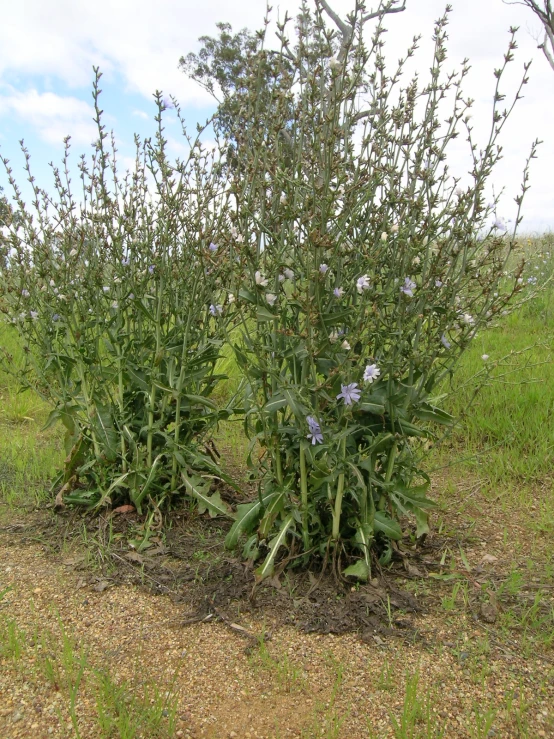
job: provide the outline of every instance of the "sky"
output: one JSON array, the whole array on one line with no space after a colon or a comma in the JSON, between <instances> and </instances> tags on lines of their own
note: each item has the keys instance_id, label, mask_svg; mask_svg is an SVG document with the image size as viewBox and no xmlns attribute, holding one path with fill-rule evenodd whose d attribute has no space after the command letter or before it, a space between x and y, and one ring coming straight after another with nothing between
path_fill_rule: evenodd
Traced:
<instances>
[{"instance_id":1,"label":"sky","mask_svg":"<svg viewBox=\"0 0 554 739\"><path fill-rule=\"evenodd\" d=\"M0 154L7 158L25 194L25 176L19 142L22 138L30 153L33 173L40 187L53 190L49 163L60 164L64 137L70 134L74 159L87 152L96 137L92 103L93 66L99 66L103 74L101 102L106 126L114 131L123 168L131 163L134 149L133 134L151 135L155 132L153 92L157 90L177 98L190 131L214 113L214 100L178 68L180 56L199 49L201 35L216 35L216 22L230 22L236 31L244 27L255 30L262 26L266 0L202 0L83 0L6 0L3 4L0 28ZM463 88L474 101L473 114L474 135L481 145L488 139L495 81L493 70L500 66L507 47L510 26L519 26L517 52L501 90L509 97L515 93L524 62L532 60L528 84L502 134L503 158L489 181L495 193L503 191L497 215L508 221L516 216L515 196L519 195L523 170L533 139L543 140L530 171L530 188L524 202L521 232L534 233L554 229L554 73L537 47L541 24L525 6L504 4L501 0L451 0L447 66L456 70L467 56L472 68ZM431 63L433 22L444 13L444 0L406 0L407 11L389 16L386 55L393 63L401 56L415 34L423 35L411 69L425 82ZM169 115L166 130L172 155L181 156L186 148L178 121ZM449 160L453 172L464 180L469 161L461 140ZM299 0L273 0L273 17L296 14ZM343 17L353 9L354 0L329 0L331 7ZM8 190L6 174L0 164L0 184Z\"/></svg>"}]
</instances>

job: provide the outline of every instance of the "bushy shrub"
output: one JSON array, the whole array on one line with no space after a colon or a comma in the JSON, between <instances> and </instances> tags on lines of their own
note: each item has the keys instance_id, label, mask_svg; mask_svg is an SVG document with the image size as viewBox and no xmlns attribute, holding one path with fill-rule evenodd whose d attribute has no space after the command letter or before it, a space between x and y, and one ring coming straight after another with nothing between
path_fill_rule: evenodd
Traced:
<instances>
[{"instance_id":1,"label":"bushy shrub","mask_svg":"<svg viewBox=\"0 0 554 739\"><path fill-rule=\"evenodd\" d=\"M322 1L313 15L303 6L292 45L286 21L279 26L280 50L266 51L264 33L246 61L238 97L241 126L231 126L232 151L228 161L236 208L228 242L241 256L229 286L242 319L240 338L234 338L236 358L246 381L246 419L251 439L263 449L259 465L262 484L258 500L241 507L226 544L236 546L240 533L251 532L245 551L251 557L265 556L258 576L270 575L279 547L288 542L291 557L334 551L336 562L359 557L344 573L364 579L370 576L372 547L378 542L382 562L389 561L394 542L402 537L401 516L414 516L418 538L428 531L428 477L418 465L418 449L436 425L453 421L441 408L435 389L449 376L476 333L504 310L521 288L521 266L508 276L506 270L515 242L499 219L492 223L495 203L485 204L485 184L501 154L496 141L509 112L498 109L503 96L497 85L490 138L480 152L474 142L469 113L471 102L461 91L468 64L458 73L444 73L447 15L436 23L430 80L423 87L418 77L401 86L403 65L416 51L417 39L392 76L386 75L382 17L368 43L362 6L344 22ZM470 184L461 187L445 165L447 148L465 124L473 164ZM497 71L498 85L516 47L513 30L503 68ZM526 167L522 197L528 184ZM326 14L337 28L326 25Z\"/></svg>"},{"instance_id":2,"label":"bushy shrub","mask_svg":"<svg viewBox=\"0 0 554 739\"><path fill-rule=\"evenodd\" d=\"M68 138L62 169L54 169L55 195L51 195L35 186L27 157L27 167L34 193L34 203L26 205L8 168L18 207L19 221L11 227L5 240L0 307L19 332L26 348L26 362L21 380L53 404L49 422L61 421L65 427L66 462L61 481L64 485L58 501L98 505L128 499L139 509L150 497L157 506L184 486L212 510L225 511L218 497L210 499L193 472L199 469L219 475L219 470L202 444L204 437L227 411L220 411L210 396L219 378L215 370L229 313L222 285L228 282L232 264L229 253L219 247L222 228L227 221L229 193L214 152L203 148L199 138L189 139L190 151L185 161L170 164L161 116L170 103L157 94L157 130L154 140L136 141L136 167L122 177L118 173L115 144L110 147L99 109L99 74L97 70L94 91L98 136L91 161L81 157L79 188L71 182Z\"/></svg>"}]
</instances>

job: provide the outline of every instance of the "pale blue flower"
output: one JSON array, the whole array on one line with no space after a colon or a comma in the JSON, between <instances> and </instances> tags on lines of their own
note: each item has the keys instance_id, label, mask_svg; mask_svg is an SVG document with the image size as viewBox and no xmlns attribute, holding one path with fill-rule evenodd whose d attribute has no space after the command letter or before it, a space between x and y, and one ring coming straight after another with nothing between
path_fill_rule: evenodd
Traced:
<instances>
[{"instance_id":1,"label":"pale blue flower","mask_svg":"<svg viewBox=\"0 0 554 739\"><path fill-rule=\"evenodd\" d=\"M358 278L356 285L358 293L361 293L365 290L367 290L371 287L368 275L366 274Z\"/></svg>"},{"instance_id":2,"label":"pale blue flower","mask_svg":"<svg viewBox=\"0 0 554 739\"><path fill-rule=\"evenodd\" d=\"M493 228L504 232L508 229L507 228L505 221L501 218L497 218L493 224Z\"/></svg>"},{"instance_id":3,"label":"pale blue flower","mask_svg":"<svg viewBox=\"0 0 554 739\"><path fill-rule=\"evenodd\" d=\"M358 402L361 396L361 391L358 386L358 383L351 383L347 385L341 385L341 393L337 395L337 400L342 398L345 405L352 405L353 402Z\"/></svg>"},{"instance_id":4,"label":"pale blue flower","mask_svg":"<svg viewBox=\"0 0 554 739\"><path fill-rule=\"evenodd\" d=\"M438 288L440 288L442 287L444 283L440 280L437 279L435 282L435 286Z\"/></svg>"},{"instance_id":5,"label":"pale blue flower","mask_svg":"<svg viewBox=\"0 0 554 739\"><path fill-rule=\"evenodd\" d=\"M211 242L208 248L210 252L214 253L217 252L218 248L218 247L215 243Z\"/></svg>"},{"instance_id":6,"label":"pale blue flower","mask_svg":"<svg viewBox=\"0 0 554 739\"><path fill-rule=\"evenodd\" d=\"M371 383L377 379L380 375L380 370L376 364L370 364L372 365L367 365L364 371L363 378L364 382Z\"/></svg>"},{"instance_id":7,"label":"pale blue flower","mask_svg":"<svg viewBox=\"0 0 554 739\"><path fill-rule=\"evenodd\" d=\"M323 443L323 437L320 425L314 417L308 416L306 418L309 428L309 432L307 436L308 440L310 438L313 446L317 443Z\"/></svg>"},{"instance_id":8,"label":"pale blue flower","mask_svg":"<svg viewBox=\"0 0 554 739\"><path fill-rule=\"evenodd\" d=\"M329 268L327 264L323 263L319 266L319 272L323 274L325 274L328 270Z\"/></svg>"},{"instance_id":9,"label":"pale blue flower","mask_svg":"<svg viewBox=\"0 0 554 739\"><path fill-rule=\"evenodd\" d=\"M217 305L211 304L209 308L209 312L210 312L212 316L217 316L222 314L223 312L223 306L219 304Z\"/></svg>"},{"instance_id":10,"label":"pale blue flower","mask_svg":"<svg viewBox=\"0 0 554 739\"><path fill-rule=\"evenodd\" d=\"M529 284L533 284L533 285L537 283L537 277L533 276L532 276L527 279L527 283Z\"/></svg>"},{"instance_id":11,"label":"pale blue flower","mask_svg":"<svg viewBox=\"0 0 554 739\"><path fill-rule=\"evenodd\" d=\"M416 283L412 281L409 277L406 277L403 285L400 289L402 293L403 293L409 297L413 297L413 292L416 287Z\"/></svg>"},{"instance_id":12,"label":"pale blue flower","mask_svg":"<svg viewBox=\"0 0 554 739\"><path fill-rule=\"evenodd\" d=\"M155 270L155 265L150 265L148 268L148 272L151 274L153 274Z\"/></svg>"},{"instance_id":13,"label":"pale blue flower","mask_svg":"<svg viewBox=\"0 0 554 739\"><path fill-rule=\"evenodd\" d=\"M27 298L31 295L27 289L23 289L21 292L22 297Z\"/></svg>"},{"instance_id":14,"label":"pale blue flower","mask_svg":"<svg viewBox=\"0 0 554 739\"><path fill-rule=\"evenodd\" d=\"M59 314L55 313L54 315L53 313L52 320L53 322L57 322L61 320L61 316Z\"/></svg>"},{"instance_id":15,"label":"pale blue flower","mask_svg":"<svg viewBox=\"0 0 554 739\"><path fill-rule=\"evenodd\" d=\"M30 312L30 316L32 320L37 320L39 316L38 312L36 311L31 310Z\"/></svg>"},{"instance_id":16,"label":"pale blue flower","mask_svg":"<svg viewBox=\"0 0 554 739\"><path fill-rule=\"evenodd\" d=\"M451 348L451 344L450 343L446 337L445 334L442 334L440 340L442 341L441 342L446 349L450 349Z\"/></svg>"},{"instance_id":17,"label":"pale blue flower","mask_svg":"<svg viewBox=\"0 0 554 739\"><path fill-rule=\"evenodd\" d=\"M344 292L343 288L341 287L336 287L335 289L334 287L333 293L335 297L340 299L343 296Z\"/></svg>"},{"instance_id":18,"label":"pale blue flower","mask_svg":"<svg viewBox=\"0 0 554 739\"><path fill-rule=\"evenodd\" d=\"M125 258L121 260L121 265L125 267L128 267L130 264L130 260L129 258Z\"/></svg>"}]
</instances>

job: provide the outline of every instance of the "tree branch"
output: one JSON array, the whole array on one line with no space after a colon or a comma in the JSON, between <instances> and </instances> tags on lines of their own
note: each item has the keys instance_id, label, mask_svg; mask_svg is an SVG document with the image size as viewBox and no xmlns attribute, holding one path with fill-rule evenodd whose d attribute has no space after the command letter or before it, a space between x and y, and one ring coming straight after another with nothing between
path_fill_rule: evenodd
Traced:
<instances>
[{"instance_id":1,"label":"tree branch","mask_svg":"<svg viewBox=\"0 0 554 739\"><path fill-rule=\"evenodd\" d=\"M538 48L542 50L544 54L552 69L554 70L554 53L553 55L554 47L554 43L552 34L548 34L545 30L545 37L543 42ZM550 40L553 51L549 50L547 43L547 39Z\"/></svg>"},{"instance_id":2,"label":"tree branch","mask_svg":"<svg viewBox=\"0 0 554 739\"><path fill-rule=\"evenodd\" d=\"M389 14L403 12L406 8L406 0L402 0L404 1L400 7L392 7L395 3L401 0L392 0L388 4L388 6L380 7L377 11L373 11L361 17L363 22Z\"/></svg>"},{"instance_id":3,"label":"tree branch","mask_svg":"<svg viewBox=\"0 0 554 739\"><path fill-rule=\"evenodd\" d=\"M329 5L326 0L317 0L317 4L320 5L338 27L342 34L344 39L348 38L352 33L352 28L347 25Z\"/></svg>"}]
</instances>

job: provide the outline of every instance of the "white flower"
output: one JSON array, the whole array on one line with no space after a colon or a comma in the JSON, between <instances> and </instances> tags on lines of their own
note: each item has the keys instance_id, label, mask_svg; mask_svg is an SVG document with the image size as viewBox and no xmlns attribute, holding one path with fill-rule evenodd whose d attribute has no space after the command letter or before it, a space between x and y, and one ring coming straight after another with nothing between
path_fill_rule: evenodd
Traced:
<instances>
[{"instance_id":1,"label":"white flower","mask_svg":"<svg viewBox=\"0 0 554 739\"><path fill-rule=\"evenodd\" d=\"M281 283L285 281L285 279L286 279L284 274L279 274L278 277L279 282Z\"/></svg>"},{"instance_id":2,"label":"white flower","mask_svg":"<svg viewBox=\"0 0 554 739\"><path fill-rule=\"evenodd\" d=\"M110 289L109 286L103 286L103 292L105 293L109 292Z\"/></svg>"},{"instance_id":3,"label":"white flower","mask_svg":"<svg viewBox=\"0 0 554 739\"><path fill-rule=\"evenodd\" d=\"M23 289L21 292L22 297L27 298L31 295L27 289Z\"/></svg>"},{"instance_id":4,"label":"white flower","mask_svg":"<svg viewBox=\"0 0 554 739\"><path fill-rule=\"evenodd\" d=\"M110 306L114 309L117 309L118 307L118 303L117 301L113 301L112 305Z\"/></svg>"},{"instance_id":5,"label":"white flower","mask_svg":"<svg viewBox=\"0 0 554 739\"><path fill-rule=\"evenodd\" d=\"M39 316L38 312L36 311L31 310L30 312L30 316L32 320L37 320Z\"/></svg>"},{"instance_id":6,"label":"white flower","mask_svg":"<svg viewBox=\"0 0 554 739\"><path fill-rule=\"evenodd\" d=\"M386 232L382 232L380 237L382 242L386 242L388 237L388 234Z\"/></svg>"},{"instance_id":7,"label":"white flower","mask_svg":"<svg viewBox=\"0 0 554 739\"><path fill-rule=\"evenodd\" d=\"M52 278L49 283L51 287L55 287L55 282Z\"/></svg>"},{"instance_id":8,"label":"white flower","mask_svg":"<svg viewBox=\"0 0 554 739\"><path fill-rule=\"evenodd\" d=\"M229 304L231 304L235 302L235 298L234 294L230 293L227 299Z\"/></svg>"},{"instance_id":9,"label":"white flower","mask_svg":"<svg viewBox=\"0 0 554 739\"><path fill-rule=\"evenodd\" d=\"M341 345L344 350L348 351L352 348L347 340L344 340Z\"/></svg>"},{"instance_id":10,"label":"white flower","mask_svg":"<svg viewBox=\"0 0 554 739\"><path fill-rule=\"evenodd\" d=\"M365 289L366 290L370 289L371 285L370 286L369 278L367 274L366 274L358 278L356 285L358 293L362 293Z\"/></svg>"},{"instance_id":11,"label":"white flower","mask_svg":"<svg viewBox=\"0 0 554 739\"><path fill-rule=\"evenodd\" d=\"M340 68L341 64L339 60L335 57L334 56L329 59L329 64L330 68L334 71Z\"/></svg>"},{"instance_id":12,"label":"white flower","mask_svg":"<svg viewBox=\"0 0 554 739\"><path fill-rule=\"evenodd\" d=\"M464 313L462 317L462 320L464 324L471 326L475 324L475 320L471 314L465 313Z\"/></svg>"},{"instance_id":13,"label":"white flower","mask_svg":"<svg viewBox=\"0 0 554 739\"><path fill-rule=\"evenodd\" d=\"M414 266L418 266L419 265L421 261L419 256L417 256L412 260L412 263Z\"/></svg>"},{"instance_id":14,"label":"white flower","mask_svg":"<svg viewBox=\"0 0 554 739\"><path fill-rule=\"evenodd\" d=\"M272 306L274 305L277 299L277 295L271 293L267 293L266 295L266 299L269 305Z\"/></svg>"},{"instance_id":15,"label":"white flower","mask_svg":"<svg viewBox=\"0 0 554 739\"><path fill-rule=\"evenodd\" d=\"M77 256L78 252L78 250L74 248L70 251L69 255L70 257L74 257Z\"/></svg>"},{"instance_id":16,"label":"white flower","mask_svg":"<svg viewBox=\"0 0 554 739\"><path fill-rule=\"evenodd\" d=\"M282 193L280 197L280 202L283 206L284 205L287 203L287 197L285 193Z\"/></svg>"},{"instance_id":17,"label":"white flower","mask_svg":"<svg viewBox=\"0 0 554 739\"><path fill-rule=\"evenodd\" d=\"M363 378L364 381L371 384L374 381L380 376L380 370L376 364L370 364L372 365L367 365L364 371Z\"/></svg>"},{"instance_id":18,"label":"white flower","mask_svg":"<svg viewBox=\"0 0 554 739\"><path fill-rule=\"evenodd\" d=\"M437 279L436 281L435 279L435 285L437 288L441 288L442 287L444 283L442 281Z\"/></svg>"},{"instance_id":19,"label":"white flower","mask_svg":"<svg viewBox=\"0 0 554 739\"><path fill-rule=\"evenodd\" d=\"M283 271L283 273L286 279L293 280L294 278L294 271L289 268L285 268Z\"/></svg>"},{"instance_id":20,"label":"white flower","mask_svg":"<svg viewBox=\"0 0 554 739\"><path fill-rule=\"evenodd\" d=\"M244 238L242 234L238 234L236 237L236 242L238 243L242 243L244 242Z\"/></svg>"},{"instance_id":21,"label":"white flower","mask_svg":"<svg viewBox=\"0 0 554 739\"><path fill-rule=\"evenodd\" d=\"M329 336L329 339L330 343L336 343L339 337L339 333L335 330L334 331L333 330Z\"/></svg>"},{"instance_id":22,"label":"white flower","mask_svg":"<svg viewBox=\"0 0 554 739\"><path fill-rule=\"evenodd\" d=\"M256 271L255 274L255 281L256 285L263 287L266 287L268 283L268 280L264 277L260 271Z\"/></svg>"},{"instance_id":23,"label":"white flower","mask_svg":"<svg viewBox=\"0 0 554 739\"><path fill-rule=\"evenodd\" d=\"M223 306L219 304L215 305L216 304L211 304L209 307L209 311L211 315L215 317L222 314L223 312Z\"/></svg>"},{"instance_id":24,"label":"white flower","mask_svg":"<svg viewBox=\"0 0 554 739\"><path fill-rule=\"evenodd\" d=\"M391 232L393 233L397 233L399 229L399 228L398 224L393 224L391 228Z\"/></svg>"},{"instance_id":25,"label":"white flower","mask_svg":"<svg viewBox=\"0 0 554 739\"><path fill-rule=\"evenodd\" d=\"M489 359L489 355L487 354L483 354L481 358L482 358L483 361L487 361Z\"/></svg>"}]
</instances>

